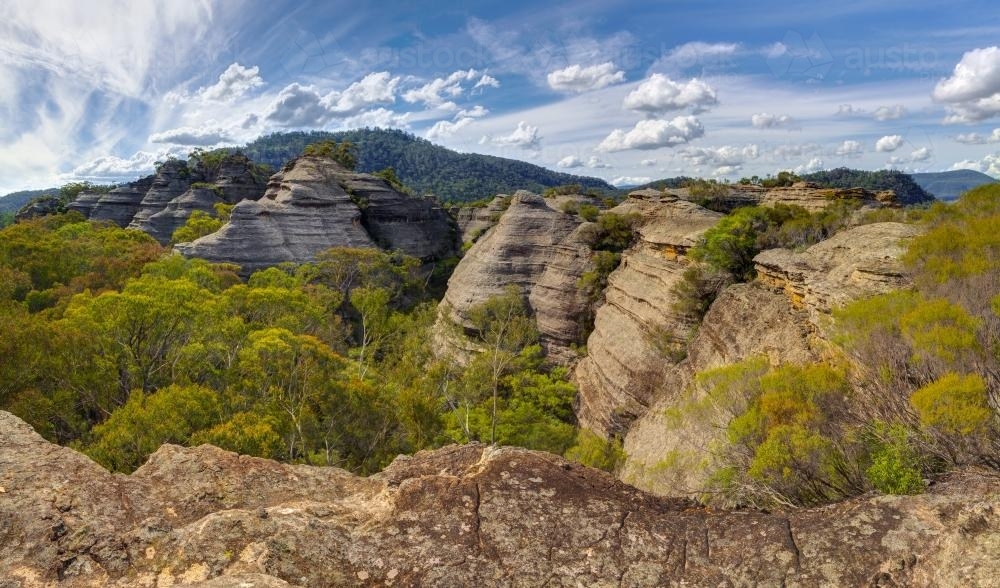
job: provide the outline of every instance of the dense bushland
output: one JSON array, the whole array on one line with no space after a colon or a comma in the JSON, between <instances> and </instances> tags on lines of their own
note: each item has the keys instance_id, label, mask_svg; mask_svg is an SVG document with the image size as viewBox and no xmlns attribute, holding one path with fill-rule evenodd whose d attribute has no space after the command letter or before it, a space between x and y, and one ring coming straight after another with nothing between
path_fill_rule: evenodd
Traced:
<instances>
[{"instance_id":1,"label":"dense bushland","mask_svg":"<svg viewBox=\"0 0 1000 588\"><path fill-rule=\"evenodd\" d=\"M172 255L143 233L90 222L72 212L19 223L0 231L0 407L21 416L47 438L76 447L112 469L130 472L162 443L210 443L239 452L299 463L339 465L359 472L374 472L397 455L450 442L495 441L563 453L578 442L572 406L575 390L563 370L544 367L535 329L521 292L514 290L471 310L480 351L465 365L433 355L429 346L437 309L426 270L416 259L371 249L331 249L313 263L262 270L241 281L235 267ZM609 460L592 439L583 438L579 459Z\"/></svg>"}]
</instances>

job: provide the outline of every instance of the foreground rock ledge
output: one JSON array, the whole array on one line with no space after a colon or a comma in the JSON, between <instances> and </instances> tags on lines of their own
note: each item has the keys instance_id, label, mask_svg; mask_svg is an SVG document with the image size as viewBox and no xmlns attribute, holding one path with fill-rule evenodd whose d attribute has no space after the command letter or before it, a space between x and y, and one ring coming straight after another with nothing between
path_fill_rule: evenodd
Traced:
<instances>
[{"instance_id":1,"label":"foreground rock ledge","mask_svg":"<svg viewBox=\"0 0 1000 588\"><path fill-rule=\"evenodd\" d=\"M684 501L656 498L614 480L606 474L543 453L478 445L449 447L397 460L381 474L363 479L338 469L292 466L238 455L207 446L190 449L165 445L131 476L111 474L77 452L48 443L16 417L0 411L0 586L321 586L364 585L423 586L824 586L995 586L1000 576L1000 482L995 474L971 470L957 473L918 497L868 497L831 506L785 514L710 512Z\"/></svg>"}]
</instances>

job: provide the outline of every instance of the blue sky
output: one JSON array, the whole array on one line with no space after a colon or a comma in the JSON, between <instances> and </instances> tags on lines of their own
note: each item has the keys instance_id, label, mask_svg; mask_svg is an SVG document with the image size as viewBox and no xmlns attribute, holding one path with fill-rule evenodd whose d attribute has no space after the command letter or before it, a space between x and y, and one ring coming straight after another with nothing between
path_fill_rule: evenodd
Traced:
<instances>
[{"instance_id":1,"label":"blue sky","mask_svg":"<svg viewBox=\"0 0 1000 588\"><path fill-rule=\"evenodd\" d=\"M302 129L336 130L364 126L397 127L454 149L522 159L554 169L631 183L679 175L727 178L839 167L933 171L970 167L1000 178L1000 12L989 2L869 1L843 0L834 3L575 0L571 2L304 2L215 0L144 2L7 0L0 13L0 192L57 185L72 180L119 181L150 173L154 161L202 147L239 144L269 132Z\"/></svg>"}]
</instances>

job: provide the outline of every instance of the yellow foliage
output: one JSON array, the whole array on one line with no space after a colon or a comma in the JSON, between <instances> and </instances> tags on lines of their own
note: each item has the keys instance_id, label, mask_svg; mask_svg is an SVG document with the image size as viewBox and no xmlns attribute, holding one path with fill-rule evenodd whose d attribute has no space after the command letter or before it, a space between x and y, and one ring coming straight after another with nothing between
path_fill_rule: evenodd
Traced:
<instances>
[{"instance_id":1,"label":"yellow foliage","mask_svg":"<svg viewBox=\"0 0 1000 588\"><path fill-rule=\"evenodd\" d=\"M987 401L987 389L985 381L977 374L961 375L950 372L932 383L918 389L911 396L911 402L916 409L922 424L952 435L971 435L983 432L989 421L992 414Z\"/></svg>"}]
</instances>

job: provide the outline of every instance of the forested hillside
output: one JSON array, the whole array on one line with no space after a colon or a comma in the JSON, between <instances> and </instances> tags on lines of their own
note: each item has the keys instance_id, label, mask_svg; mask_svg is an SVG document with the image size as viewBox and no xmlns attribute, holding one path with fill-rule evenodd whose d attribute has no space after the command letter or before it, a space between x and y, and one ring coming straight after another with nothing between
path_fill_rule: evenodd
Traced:
<instances>
[{"instance_id":1,"label":"forested hillside","mask_svg":"<svg viewBox=\"0 0 1000 588\"><path fill-rule=\"evenodd\" d=\"M879 170L875 171L857 170L846 168L837 168L832 170L826 170L803 175L802 180L816 183L826 187L845 188L862 187L873 191L892 190L896 192L898 200L904 204L916 204L934 201L934 196L927 192L908 174L894 170Z\"/></svg>"},{"instance_id":2,"label":"forested hillside","mask_svg":"<svg viewBox=\"0 0 1000 588\"><path fill-rule=\"evenodd\" d=\"M444 201L464 202L489 197L502 193L513 193L520 188L541 193L545 188L569 184L578 184L587 189L593 188L604 191L612 191L612 187L603 180L556 172L522 161L472 153L464 155L399 130L360 129L340 132L296 132L273 134L259 138L240 149L255 162L270 164L275 170L301 153L307 145L327 140L351 142L357 150L356 170L363 172L374 172L390 167L394 169L399 180L419 194L432 194Z\"/></svg>"}]
</instances>

